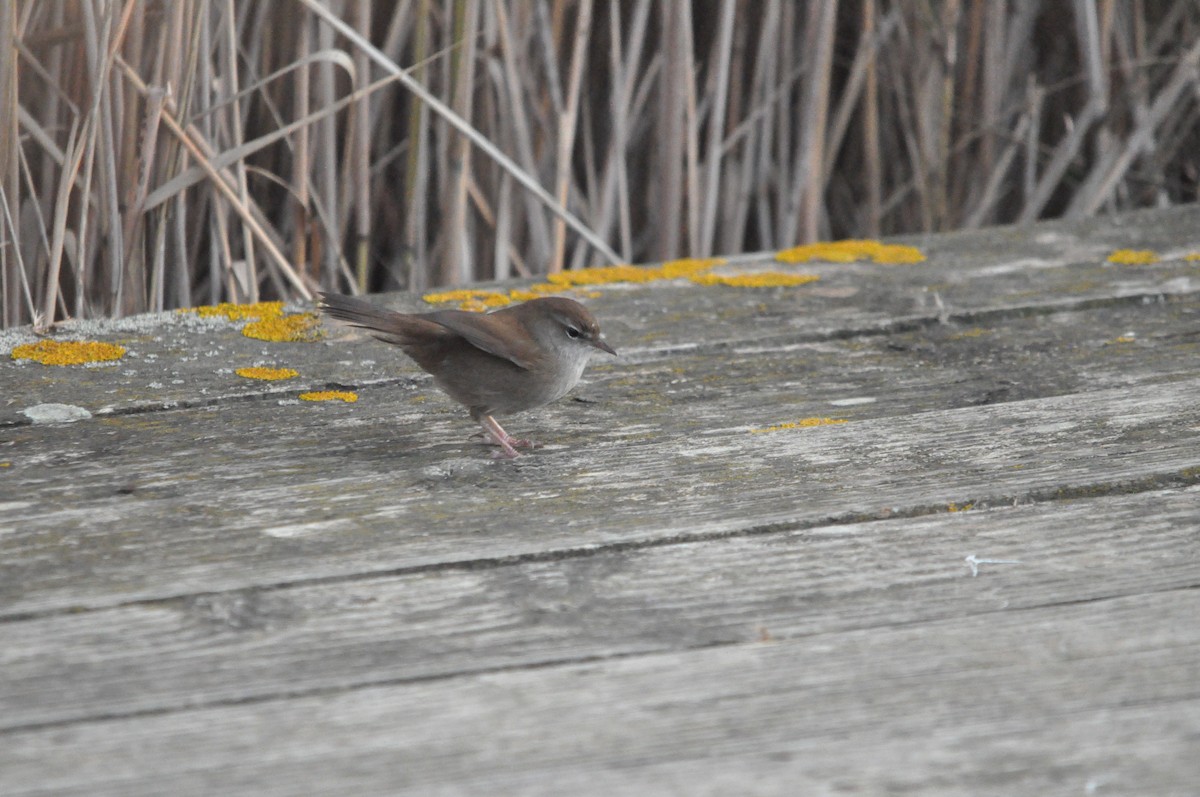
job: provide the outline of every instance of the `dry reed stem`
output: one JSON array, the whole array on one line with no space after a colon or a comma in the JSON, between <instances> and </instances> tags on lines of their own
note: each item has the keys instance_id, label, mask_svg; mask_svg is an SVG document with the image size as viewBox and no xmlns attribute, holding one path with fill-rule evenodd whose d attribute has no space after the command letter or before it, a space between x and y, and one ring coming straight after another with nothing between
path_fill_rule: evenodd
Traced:
<instances>
[{"instance_id":1,"label":"dry reed stem","mask_svg":"<svg viewBox=\"0 0 1200 797\"><path fill-rule=\"evenodd\" d=\"M355 285L357 292L364 293L369 289L370 269L370 241L372 225L371 194L371 140L370 136L371 118L370 96L364 96L354 105L352 147L352 155L348 160L348 178L343 182L352 188L354 199L354 245ZM373 4L367 0L361 0L354 4L356 29L366 39L370 40ZM354 57L355 74L365 76L369 74L369 60L365 52L356 49Z\"/></svg>"},{"instance_id":2,"label":"dry reed stem","mask_svg":"<svg viewBox=\"0 0 1200 797\"><path fill-rule=\"evenodd\" d=\"M564 108L559 116L556 165L556 200L561 207L567 207L572 167L572 154L574 147L582 81L583 63L592 22L592 0L581 0L576 16L576 26L573 39ZM566 224L560 217L555 224L552 255L547 271L553 273L563 270L566 239Z\"/></svg>"}]
</instances>

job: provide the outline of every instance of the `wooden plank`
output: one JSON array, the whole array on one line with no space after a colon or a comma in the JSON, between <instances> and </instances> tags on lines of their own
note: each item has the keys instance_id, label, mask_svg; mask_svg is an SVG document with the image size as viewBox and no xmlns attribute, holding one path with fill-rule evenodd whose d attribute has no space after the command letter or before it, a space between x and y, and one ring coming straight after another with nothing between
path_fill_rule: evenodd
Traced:
<instances>
[{"instance_id":1,"label":"wooden plank","mask_svg":"<svg viewBox=\"0 0 1200 797\"><path fill-rule=\"evenodd\" d=\"M805 343L766 341L753 344L727 344L661 357L645 354L595 364L577 394L617 404L631 424L641 421L632 415L645 403L667 400L690 403L752 391L755 402L726 402L723 411L745 415L749 424L768 425L776 412L839 413L854 419L1159 381L1196 374L1197 339L1186 331L1200 312L1199 295L1145 304L1126 303L1026 317L999 316L968 325L943 324L876 336L841 338ZM405 399L396 412L434 414L445 412L446 402L425 409L423 402L439 395L426 377L402 376L353 380L345 370L372 361L351 359L338 366L346 384L381 387L377 395ZM197 395L191 402L209 410L235 409L245 400L293 401L300 387L275 387L272 393L246 387L247 393ZM392 348L374 342L372 351L395 364L405 358ZM80 436L87 427L75 426L69 434ZM301 387L326 387L307 381ZM66 389L66 378L55 383ZM597 397L597 384L606 390Z\"/></svg>"},{"instance_id":2,"label":"wooden plank","mask_svg":"<svg viewBox=\"0 0 1200 797\"><path fill-rule=\"evenodd\" d=\"M1200 264L1192 262L1198 207L1091 222L912 239L930 255L922 266L799 265L822 279L804 288L749 291L678 283L606 287L591 301L625 358L597 368L581 395L515 425L540 430L550 446L514 463L492 463L461 441L466 422L402 360L373 342L345 335L321 344L266 344L241 337L232 325L172 316L73 327L75 333L128 340L132 354L119 367L65 370L0 363L0 793L253 793L609 793L626 791L1192 794L1199 774L1192 751L1200 734L1195 520L1200 502L1200 374L1197 370ZM71 426L30 425L24 407L58 399L98 414ZM330 381L363 387L356 406L298 405L294 394ZM229 369L250 364L299 365L302 377L281 387L238 382ZM1104 262L1109 250L1156 248L1163 262L1134 268ZM800 417L837 415L849 423L801 430L754 431ZM726 268L760 270L770 258L745 256ZM0 352L24 333L0 332ZM974 579L963 557L985 559Z\"/></svg>"},{"instance_id":3,"label":"wooden plank","mask_svg":"<svg viewBox=\"0 0 1200 797\"><path fill-rule=\"evenodd\" d=\"M1102 793L1192 795L1200 772L1195 746L1200 733L1200 624L1200 591L1186 589L881 629L877 628L540 668L521 668L478 676L356 689L294 699L206 708L4 734L0 752L0 789L6 794L159 794L167 783L173 795L247 792L263 794L611 793L651 784L703 793L713 772L712 791L741 784L743 793L782 794L832 792L962 794Z\"/></svg>"},{"instance_id":4,"label":"wooden plank","mask_svg":"<svg viewBox=\"0 0 1200 797\"><path fill-rule=\"evenodd\" d=\"M5 532L0 538L0 602L6 615L170 597L191 593L575 549L732 533L779 524L807 526L840 520L926 512L953 503L1006 503L1041 496L1194 483L1200 466L1200 378L1155 385L861 421L835 426L757 434L741 423L728 427L727 403L663 404L632 426L616 406L587 406L591 429L568 417L576 408L561 405L546 412L560 446L510 463L492 462L461 446L461 428L410 414L407 436L385 399L346 407L272 407L259 402L228 413L197 411L106 419L103 434L72 438L70 425L52 437L35 427L14 434L28 482L38 486L37 498L6 497Z\"/></svg>"},{"instance_id":5,"label":"wooden plank","mask_svg":"<svg viewBox=\"0 0 1200 797\"><path fill-rule=\"evenodd\" d=\"M636 549L603 550L524 562L504 562L382 577L349 577L320 584L216 593L0 623L0 730L177 710L210 704L258 701L358 687L650 653L908 625L955 618L976 624L989 614L1200 586L1195 534L1200 485L1190 488L785 531ZM983 559L1017 560L1017 564L981 564L972 578L965 557Z\"/></svg>"},{"instance_id":6,"label":"wooden plank","mask_svg":"<svg viewBox=\"0 0 1200 797\"><path fill-rule=\"evenodd\" d=\"M1034 313L1200 293L1200 265L1181 256L1200 245L1187 245L1200 223L1200 211L1191 207L1137 214L1082 226L1051 223L1027 229L1007 228L911 239L930 255L927 262L916 265L881 265L872 263L783 265L759 254L733 258L729 271L774 269L819 274L820 282L799 288L752 290L697 286L686 281L600 287L588 302L603 321L611 341L631 360L723 344L822 340L930 326L948 318L974 323L982 319L1022 317ZM62 369L15 363L0 355L0 375L7 398L0 403L0 426L29 423L22 410L41 403L65 403L103 414L232 403L254 396L290 398L302 391L333 384L407 383L419 373L412 365L358 333L334 332L336 340L319 343L271 343L245 338L231 322L168 312L103 323L65 324L63 334L117 341L130 348L124 360L110 367ZM301 376L288 383L257 384L234 376L234 369L254 365L293 367ZM1155 247L1165 256L1160 263L1133 267L1107 263L1106 254L1118 247ZM29 329L0 332L0 354L5 356L15 343L36 340ZM430 309L414 296L394 293L384 301L407 312Z\"/></svg>"}]
</instances>

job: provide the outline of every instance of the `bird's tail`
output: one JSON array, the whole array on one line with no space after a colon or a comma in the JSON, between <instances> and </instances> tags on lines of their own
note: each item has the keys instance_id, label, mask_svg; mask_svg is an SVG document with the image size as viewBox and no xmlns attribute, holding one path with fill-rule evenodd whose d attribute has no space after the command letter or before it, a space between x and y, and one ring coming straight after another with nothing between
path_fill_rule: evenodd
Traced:
<instances>
[{"instance_id":1,"label":"bird's tail","mask_svg":"<svg viewBox=\"0 0 1200 797\"><path fill-rule=\"evenodd\" d=\"M335 293L321 293L319 309L329 317L349 323L354 326L368 330L377 338L386 342L405 347L421 340L422 336L428 337L432 333L444 333L444 328L419 316L396 312L353 297Z\"/></svg>"}]
</instances>

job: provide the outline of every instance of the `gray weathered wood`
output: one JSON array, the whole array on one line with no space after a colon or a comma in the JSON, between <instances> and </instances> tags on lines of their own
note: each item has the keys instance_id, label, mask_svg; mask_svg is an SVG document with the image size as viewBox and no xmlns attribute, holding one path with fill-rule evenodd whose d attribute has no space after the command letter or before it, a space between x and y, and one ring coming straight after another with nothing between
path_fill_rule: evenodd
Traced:
<instances>
[{"instance_id":1,"label":"gray weathered wood","mask_svg":"<svg viewBox=\"0 0 1200 797\"><path fill-rule=\"evenodd\" d=\"M820 283L789 289L746 290L696 287L685 281L612 286L588 302L604 321L611 341L631 360L738 342L820 340L935 324L940 318L972 322L998 315L1005 317L1200 293L1200 268L1179 256L1200 249L1195 232L1200 225L1200 212L1190 206L1073 227L1050 225L1029 230L1009 228L913 239L930 257L917 265L879 265L870 263L782 265L760 255L731 258L730 270L788 270L821 275ZM287 396L331 382L355 384L384 380L407 380L420 373L410 363L360 333L343 334L335 344L269 343L240 336L231 322L199 319L190 314L169 313L98 324L64 325L66 336L100 336L127 346L130 353L117 366L64 369L6 363L0 375L7 389L0 405L0 425L27 422L20 409L40 402L73 403L99 414L192 405L217 405L252 396ZM232 376L232 369L258 364L298 368L302 377L290 383L255 384ZM1105 262L1106 254L1117 248L1156 248L1166 259L1151 266L1124 266ZM387 304L410 312L430 309L412 296L391 296ZM0 344L17 338L11 333L0 333ZM35 340L29 331L20 340Z\"/></svg>"},{"instance_id":2,"label":"gray weathered wood","mask_svg":"<svg viewBox=\"0 0 1200 797\"><path fill-rule=\"evenodd\" d=\"M882 793L907 790L925 794L1119 794L1192 795L1200 770L1194 747L1200 722L1200 623L1200 592L1186 589L909 625L608 659L549 668L522 668L400 685L373 686L289 699L166 713L4 734L0 763L7 794L160 794L167 783L172 794L255 793L279 794L582 793L813 793L836 790Z\"/></svg>"},{"instance_id":3,"label":"gray weathered wood","mask_svg":"<svg viewBox=\"0 0 1200 797\"><path fill-rule=\"evenodd\" d=\"M12 430L7 450L44 499L29 501L13 491L6 507L12 531L2 539L4 568L22 573L24 579L0 578L0 594L10 611L96 603L86 597L70 565L85 567L94 588L106 585L105 571L119 570L110 601L177 594L187 584L172 558L194 565L216 556L217 547L242 546L256 580L236 580L236 562L222 558L219 574L201 563L195 588L227 588L348 571L340 568L285 575L260 560L261 546L285 534L306 535L311 542L364 524L384 537L355 538L356 559L345 567L411 567L438 561L552 550L554 545L593 544L589 537L564 543L551 529L532 540L518 527L510 538L475 534L480 525L506 526L505 512L554 514L560 499L542 494L550 477L591 476L596 452L622 453L659 470L686 462L711 477L709 461L696 450L715 441L747 449L734 462L781 441L807 446L847 431L815 429L750 436L746 428L831 412L857 422L931 409L1016 399L1142 385L1157 395L1156 384L1195 373L1195 340L1174 333L1198 310L1194 299L1146 306L1126 305L976 326L898 333L879 338L692 354L602 370L585 393L601 403L562 405L517 421L545 426L556 447L503 469L463 439L470 422L429 389L381 386L365 391L357 406L281 406L272 401L109 418L100 422L100 436L81 435L79 425ZM415 541L396 530L430 522L431 497L483 479L522 490L507 508L492 497L439 522L443 533ZM892 472L864 470L852 456L841 461L844 485L832 493L826 480L799 486L809 511L815 494L840 504L855 491L874 496L874 477L891 480ZM285 541L269 558L286 569L336 566L336 551ZM969 459L994 445L985 427L972 444L936 417L931 423L949 434L938 445ZM920 497L923 502L961 503L992 495L977 484ZM1004 499L1041 488L1034 472L1003 472ZM65 591L58 603L39 602L38 562ZM659 513L671 517L680 498L676 483L639 486L673 498L657 501ZM330 493L355 502L355 511L313 518ZM98 526L106 518L121 529L131 556L111 557L112 528ZM890 505L842 505L857 512L913 511L901 494ZM726 514L754 518L751 502L769 495L753 488ZM796 494L783 473L767 476L782 487L769 492L791 508ZM613 527L607 504L582 508L575 525L602 517ZM796 512L791 520L810 523L839 514L827 505L824 513ZM1138 333L1132 344L1110 344L1116 330ZM1074 400L1063 399L1046 412L1075 413ZM389 561L388 545L422 558ZM55 561L52 552L67 532L71 547ZM167 587L134 592L130 579ZM1093 468L1102 478L1113 462L1098 459ZM634 524L656 509L635 507ZM1159 475L1167 479L1182 466L1167 464ZM204 521L198 525L172 522L179 515ZM871 403L836 406L837 401L865 398ZM223 529L254 530L250 536L224 534ZM1036 434L1024 441L1035 449L1044 443ZM558 478L555 487L577 485L573 478ZM1068 450L1078 442L1068 435L1060 441ZM919 432L915 442L926 446L932 439ZM897 430L891 422L876 424L878 430ZM321 454L334 441L344 449ZM1108 397L1091 398L1103 409Z\"/></svg>"},{"instance_id":4,"label":"gray weathered wood","mask_svg":"<svg viewBox=\"0 0 1200 797\"><path fill-rule=\"evenodd\" d=\"M65 330L126 344L131 353L116 367L58 369L0 360L0 794L173 794L646 793L1192 794L1197 780L1200 527L1200 266L1199 212L1193 207L1106 220L913 239L930 257L920 266L802 265L823 279L803 288L746 290L675 283L604 287L590 302L623 357L594 366L576 397L507 424L548 444L514 462L494 462L467 437L471 423L396 353L353 332L311 345L246 340L232 324L170 314ZM94 415L72 424L32 424L22 410L43 402L69 403ZM257 364L297 367L299 379L266 385L237 379L230 369ZM334 384L358 389L356 405L296 403L299 391ZM1112 248L1155 248L1164 260L1144 267L1105 263ZM754 430L809 417L842 417L846 424L764 432ZM759 270L770 257L743 256L728 269ZM0 332L0 351L30 334ZM420 309L413 297L388 297L393 306Z\"/></svg>"},{"instance_id":5,"label":"gray weathered wood","mask_svg":"<svg viewBox=\"0 0 1200 797\"><path fill-rule=\"evenodd\" d=\"M239 590L127 605L100 611L55 614L0 625L5 677L0 683L0 729L170 710L173 706L257 700L360 686L655 652L797 637L986 615L1054 604L1066 593L1079 602L1187 588L1196 584L1196 516L1200 487L843 525L650 547L566 553L552 558L376 577L354 576L267 591ZM1020 564L977 565L979 576L970 577L969 557L1015 560ZM289 679L280 681L280 663L286 663Z\"/></svg>"},{"instance_id":6,"label":"gray weathered wood","mask_svg":"<svg viewBox=\"0 0 1200 797\"><path fill-rule=\"evenodd\" d=\"M104 437L67 435L54 446L59 460L39 467L48 482L68 467L72 479L40 489L44 501L12 500L6 510L11 531L0 538L0 594L8 614L84 607L322 578L623 544L690 539L747 530L923 513L955 503L1000 503L1196 480L1200 457L1200 378L1151 386L905 415L802 430L752 435L744 424L719 430L664 406L655 424L567 429L555 424L561 446L507 465L460 441L461 427L409 431L424 437L415 454L399 438L395 418L363 403L351 408L294 408L285 433L256 438L255 428L278 428L280 408L257 404L180 423L179 414L154 420L134 416L109 419ZM669 427L672 415L689 427Z\"/></svg>"}]
</instances>

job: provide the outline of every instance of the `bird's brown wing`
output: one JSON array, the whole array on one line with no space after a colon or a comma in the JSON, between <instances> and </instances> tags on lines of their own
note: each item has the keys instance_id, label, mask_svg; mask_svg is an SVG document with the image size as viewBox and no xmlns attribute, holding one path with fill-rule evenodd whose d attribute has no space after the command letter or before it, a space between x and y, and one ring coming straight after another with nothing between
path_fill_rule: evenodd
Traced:
<instances>
[{"instance_id":1,"label":"bird's brown wing","mask_svg":"<svg viewBox=\"0 0 1200 797\"><path fill-rule=\"evenodd\" d=\"M521 326L505 325L504 312L485 314L454 310L442 310L420 316L437 323L461 336L476 347L495 356L505 359L525 370L534 369L538 360L539 347Z\"/></svg>"},{"instance_id":2,"label":"bird's brown wing","mask_svg":"<svg viewBox=\"0 0 1200 797\"><path fill-rule=\"evenodd\" d=\"M504 316L504 311L488 315L456 310L446 310L423 314L406 314L395 312L356 298L335 293L321 293L321 310L329 316L368 330L378 339L401 347L426 370L431 370L434 363L446 354L446 345L460 337L482 351L510 362L527 371L535 366L538 356L538 346L520 326L506 325L498 316Z\"/></svg>"}]
</instances>

